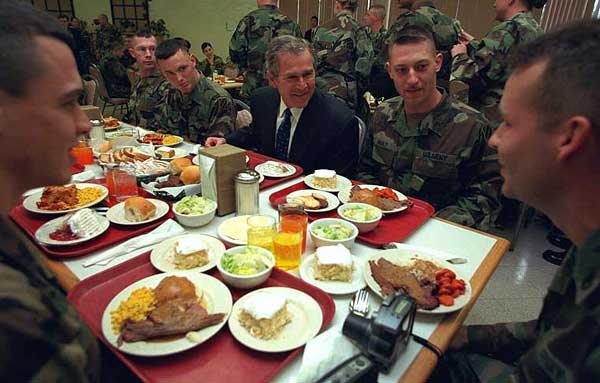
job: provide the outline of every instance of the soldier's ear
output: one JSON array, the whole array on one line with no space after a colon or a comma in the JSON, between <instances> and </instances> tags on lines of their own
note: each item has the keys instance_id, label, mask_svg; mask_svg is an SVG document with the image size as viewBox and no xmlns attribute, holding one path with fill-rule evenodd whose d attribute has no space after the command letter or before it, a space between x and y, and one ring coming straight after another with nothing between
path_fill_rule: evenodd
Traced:
<instances>
[{"instance_id":1,"label":"soldier's ear","mask_svg":"<svg viewBox=\"0 0 600 383\"><path fill-rule=\"evenodd\" d=\"M388 73L390 76L390 78L392 74L391 71L391 66L389 62L389 61L385 63L385 69Z\"/></svg>"},{"instance_id":2,"label":"soldier's ear","mask_svg":"<svg viewBox=\"0 0 600 383\"><path fill-rule=\"evenodd\" d=\"M443 62L443 57L441 53L436 53L435 60L435 64L436 72L439 72L441 69Z\"/></svg>"},{"instance_id":3,"label":"soldier's ear","mask_svg":"<svg viewBox=\"0 0 600 383\"><path fill-rule=\"evenodd\" d=\"M134 54L134 50L133 48L129 48L127 49L130 56L134 58L135 58Z\"/></svg>"}]
</instances>

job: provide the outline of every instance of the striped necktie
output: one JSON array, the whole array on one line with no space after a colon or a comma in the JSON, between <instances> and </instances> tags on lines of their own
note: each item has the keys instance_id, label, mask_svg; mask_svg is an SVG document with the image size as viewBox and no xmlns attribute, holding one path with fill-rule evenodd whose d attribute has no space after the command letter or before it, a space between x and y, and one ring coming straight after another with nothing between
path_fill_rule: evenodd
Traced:
<instances>
[{"instance_id":1,"label":"striped necktie","mask_svg":"<svg viewBox=\"0 0 600 383\"><path fill-rule=\"evenodd\" d=\"M287 160L288 154L288 148L290 139L291 125L291 112L289 108L287 108L284 113L284 118L277 131L276 138L275 153L278 158L283 160Z\"/></svg>"}]
</instances>

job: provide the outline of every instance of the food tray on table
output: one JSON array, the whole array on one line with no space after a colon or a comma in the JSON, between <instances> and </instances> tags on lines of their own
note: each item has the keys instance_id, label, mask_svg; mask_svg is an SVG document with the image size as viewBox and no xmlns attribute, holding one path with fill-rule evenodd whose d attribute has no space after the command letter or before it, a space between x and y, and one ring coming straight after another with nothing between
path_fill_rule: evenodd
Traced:
<instances>
[{"instance_id":1,"label":"food tray on table","mask_svg":"<svg viewBox=\"0 0 600 383\"><path fill-rule=\"evenodd\" d=\"M303 173L303 168L297 165L289 163L296 169L296 172L290 176L278 178L274 178L266 177L264 181L260 184L259 189L262 190L301 176ZM255 169L256 166L267 161L272 160L272 161L285 162L274 158L267 156L251 151L246 151L249 158L248 167L251 169Z\"/></svg>"},{"instance_id":2,"label":"food tray on table","mask_svg":"<svg viewBox=\"0 0 600 383\"><path fill-rule=\"evenodd\" d=\"M404 240L425 222L436 210L429 203L410 197L408 198L414 203L412 207L399 213L385 214L378 225L373 231L363 234L358 235L357 240L378 247L390 242L398 242ZM269 200L272 206L277 208L278 204L286 201L286 196L294 191L306 189L307 187L304 182L300 182L273 193L269 196ZM331 211L318 213L308 213L308 219L311 221L322 218L339 218L336 209ZM360 182L352 181L353 185L361 184Z\"/></svg>"},{"instance_id":3,"label":"food tray on table","mask_svg":"<svg viewBox=\"0 0 600 383\"><path fill-rule=\"evenodd\" d=\"M170 208L165 216L153 222L148 224L130 227L112 224L105 233L95 238L77 245L56 247L43 245L37 242L35 238L35 233L38 228L57 216L46 216L29 212L24 208L21 203L10 210L9 215L13 220L31 239L35 243L47 254L54 257L63 258L67 258L76 257L89 254L93 252L116 244L127 239L143 234L152 230L170 218L174 218L174 214ZM106 206L110 207L117 203L114 199L108 198L98 204L98 206ZM138 186L138 195L148 198L154 197ZM94 183L100 183L97 179Z\"/></svg>"},{"instance_id":4,"label":"food tray on table","mask_svg":"<svg viewBox=\"0 0 600 383\"><path fill-rule=\"evenodd\" d=\"M213 337L198 347L172 355L160 357L137 357L124 354L111 346L109 347L138 377L147 382L196 382L200 381L247 382L269 382L288 363L299 355L301 348L289 352L271 353L258 352L246 347L234 339L226 325ZM68 298L94 333L107 345L106 339L102 335L101 320L106 306L121 290L138 280L159 273L149 262L149 253L145 253L130 260L83 280L69 293ZM322 331L332 320L335 310L335 304L328 294L292 275L274 267L270 278L258 288L267 287L289 287L305 292L317 301L323 314ZM234 301L251 290L239 290L230 288ZM214 269L209 274L222 281L219 273Z\"/></svg>"}]
</instances>

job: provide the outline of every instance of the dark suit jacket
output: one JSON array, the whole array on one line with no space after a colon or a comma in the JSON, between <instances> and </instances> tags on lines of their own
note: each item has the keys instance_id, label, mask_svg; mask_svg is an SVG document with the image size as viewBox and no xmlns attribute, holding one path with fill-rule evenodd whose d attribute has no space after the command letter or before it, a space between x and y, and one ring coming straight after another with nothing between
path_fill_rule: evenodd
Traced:
<instances>
[{"instance_id":1,"label":"dark suit jacket","mask_svg":"<svg viewBox=\"0 0 600 383\"><path fill-rule=\"evenodd\" d=\"M332 96L324 94L320 90L316 89L308 104L304 109L298 122L290 150L288 161L297 164L303 168L306 174L310 174L316 169L333 169L339 174L351 177L355 174L359 156L358 149L358 124L353 112L343 103ZM228 143L248 149L252 149L269 156L275 157L276 120L279 109L280 96L277 90L271 87L263 87L254 92L250 104L253 121L249 127L240 129L225 137Z\"/></svg>"},{"instance_id":2,"label":"dark suit jacket","mask_svg":"<svg viewBox=\"0 0 600 383\"><path fill-rule=\"evenodd\" d=\"M304 35L304 39L308 41L308 42L312 42L312 29L308 29L305 33Z\"/></svg>"}]
</instances>

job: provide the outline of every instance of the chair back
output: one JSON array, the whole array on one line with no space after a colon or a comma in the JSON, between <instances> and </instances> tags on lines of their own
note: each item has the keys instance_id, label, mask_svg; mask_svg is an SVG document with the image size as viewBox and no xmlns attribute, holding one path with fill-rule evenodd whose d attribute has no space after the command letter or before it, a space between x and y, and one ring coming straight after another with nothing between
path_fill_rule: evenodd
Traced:
<instances>
[{"instance_id":1,"label":"chair back","mask_svg":"<svg viewBox=\"0 0 600 383\"><path fill-rule=\"evenodd\" d=\"M243 110L245 110L250 111L250 107L244 102L238 99L233 98L234 102L238 111Z\"/></svg>"},{"instance_id":2,"label":"chair back","mask_svg":"<svg viewBox=\"0 0 600 383\"><path fill-rule=\"evenodd\" d=\"M127 70L127 74L131 87L132 93L137 83L140 79L138 72L130 68L128 69Z\"/></svg>"},{"instance_id":3,"label":"chair back","mask_svg":"<svg viewBox=\"0 0 600 383\"><path fill-rule=\"evenodd\" d=\"M109 96L103 77L100 70L97 65L93 64L91 64L89 70L91 76L95 79L98 84L98 91L100 98L104 100L108 100Z\"/></svg>"},{"instance_id":4,"label":"chair back","mask_svg":"<svg viewBox=\"0 0 600 383\"><path fill-rule=\"evenodd\" d=\"M363 154L362 153L364 143L366 136L367 131L367 127L365 123L362 119L357 116L354 117L358 120L358 145L359 155Z\"/></svg>"},{"instance_id":5,"label":"chair back","mask_svg":"<svg viewBox=\"0 0 600 383\"><path fill-rule=\"evenodd\" d=\"M83 75L82 78L84 86L85 101L85 105L96 105L98 97L98 84L95 78L90 75Z\"/></svg>"}]
</instances>

